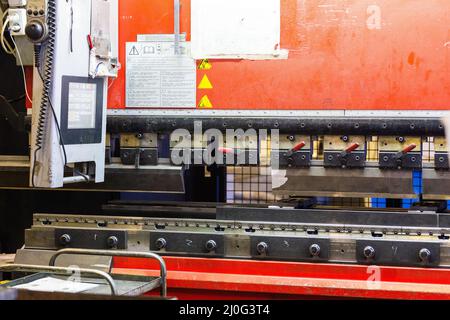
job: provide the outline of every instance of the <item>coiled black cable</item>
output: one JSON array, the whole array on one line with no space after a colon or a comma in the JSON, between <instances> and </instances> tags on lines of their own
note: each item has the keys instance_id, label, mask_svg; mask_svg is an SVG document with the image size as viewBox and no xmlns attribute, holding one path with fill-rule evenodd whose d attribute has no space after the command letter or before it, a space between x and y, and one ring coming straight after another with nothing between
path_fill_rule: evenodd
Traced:
<instances>
[{"instance_id":1,"label":"coiled black cable","mask_svg":"<svg viewBox=\"0 0 450 320\"><path fill-rule=\"evenodd\" d=\"M35 144L34 160L32 174L32 186L35 187L35 173L37 152L43 148L44 136L47 125L47 119L48 109L51 108L56 121L56 116L54 112L53 107L51 104L51 85L53 74L53 69L56 38L56 0L48 0L47 5L47 18L48 36L46 46L45 61L43 67L43 75L40 74L43 82L43 90L41 100L41 104L38 116L38 120ZM40 54L35 52L35 58L38 59L35 64L40 67ZM55 123L59 126L58 122Z\"/></svg>"}]
</instances>

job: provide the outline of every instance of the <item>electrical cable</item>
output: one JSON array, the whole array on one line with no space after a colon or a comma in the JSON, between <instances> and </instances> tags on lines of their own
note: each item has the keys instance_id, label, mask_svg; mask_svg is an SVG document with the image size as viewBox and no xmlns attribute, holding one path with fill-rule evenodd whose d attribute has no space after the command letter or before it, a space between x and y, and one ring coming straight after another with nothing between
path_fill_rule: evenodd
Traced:
<instances>
[{"instance_id":1,"label":"electrical cable","mask_svg":"<svg viewBox=\"0 0 450 320\"><path fill-rule=\"evenodd\" d=\"M46 52L44 66L44 74L41 74L38 68L38 73L43 83L43 89L41 101L41 106L39 111L35 147L34 158L32 172L32 186L35 187L35 172L37 161L37 153L42 149L44 136L46 127L47 113L48 108L50 108L57 128L64 156L64 167L67 167L67 155L59 123L51 101L51 94L50 92L53 73L54 55L56 36L56 0L48 0L47 6L48 8L48 16L47 20L48 30L48 38L46 46ZM38 60L36 64L40 65Z\"/></svg>"},{"instance_id":2,"label":"electrical cable","mask_svg":"<svg viewBox=\"0 0 450 320\"><path fill-rule=\"evenodd\" d=\"M10 19L8 16L7 18L3 24L1 30L0 39L1 45L3 49L6 53L10 55L14 55L14 50L11 46L6 40L4 36L6 29L7 25L9 25ZM9 33L9 30L8 31Z\"/></svg>"},{"instance_id":3,"label":"electrical cable","mask_svg":"<svg viewBox=\"0 0 450 320\"><path fill-rule=\"evenodd\" d=\"M20 101L26 98L26 96L27 95L23 94L22 95L16 98L6 100L7 102L11 104L11 103L15 103Z\"/></svg>"},{"instance_id":4,"label":"electrical cable","mask_svg":"<svg viewBox=\"0 0 450 320\"><path fill-rule=\"evenodd\" d=\"M21 56L18 46L13 37L11 37L11 39L15 47L15 50L17 54L17 57L19 61L21 67L23 78L25 93L26 96L29 102L32 103L32 100L28 92L26 79L26 75L23 62Z\"/></svg>"}]
</instances>

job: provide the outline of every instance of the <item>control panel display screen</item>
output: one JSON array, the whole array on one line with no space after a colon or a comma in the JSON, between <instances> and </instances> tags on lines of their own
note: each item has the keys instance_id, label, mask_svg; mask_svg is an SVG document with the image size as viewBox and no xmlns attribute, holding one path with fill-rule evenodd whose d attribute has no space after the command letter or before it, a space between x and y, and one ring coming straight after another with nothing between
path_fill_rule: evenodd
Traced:
<instances>
[{"instance_id":1,"label":"control panel display screen","mask_svg":"<svg viewBox=\"0 0 450 320\"><path fill-rule=\"evenodd\" d=\"M82 83L73 82L69 83L68 106L68 129L94 129L96 124L97 86L95 83Z\"/></svg>"}]
</instances>

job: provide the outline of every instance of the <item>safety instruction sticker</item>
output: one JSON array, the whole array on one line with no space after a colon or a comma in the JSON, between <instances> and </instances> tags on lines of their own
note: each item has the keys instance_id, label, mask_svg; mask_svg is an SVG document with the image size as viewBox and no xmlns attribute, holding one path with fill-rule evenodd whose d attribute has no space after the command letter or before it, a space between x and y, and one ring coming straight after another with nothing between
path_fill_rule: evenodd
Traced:
<instances>
[{"instance_id":1,"label":"safety instruction sticker","mask_svg":"<svg viewBox=\"0 0 450 320\"><path fill-rule=\"evenodd\" d=\"M196 108L196 89L197 85L196 80L196 61L190 57L190 43L186 42L180 42L178 50L175 50L174 42L160 41L150 41L146 42L131 42L126 44L126 106L129 108Z\"/></svg>"}]
</instances>

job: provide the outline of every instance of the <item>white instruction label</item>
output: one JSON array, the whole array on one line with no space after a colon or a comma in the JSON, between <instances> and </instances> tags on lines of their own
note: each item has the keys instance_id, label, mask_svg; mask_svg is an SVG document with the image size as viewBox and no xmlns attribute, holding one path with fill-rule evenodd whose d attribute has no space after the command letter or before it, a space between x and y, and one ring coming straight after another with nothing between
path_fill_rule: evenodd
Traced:
<instances>
[{"instance_id":1,"label":"white instruction label","mask_svg":"<svg viewBox=\"0 0 450 320\"><path fill-rule=\"evenodd\" d=\"M142 108L195 108L196 104L196 61L190 57L190 43L184 42L179 42L179 47L178 54L175 54L174 42L154 41L151 42L139 42L127 43L126 48L127 55L126 64L126 107L131 108L135 107Z\"/></svg>"}]
</instances>

